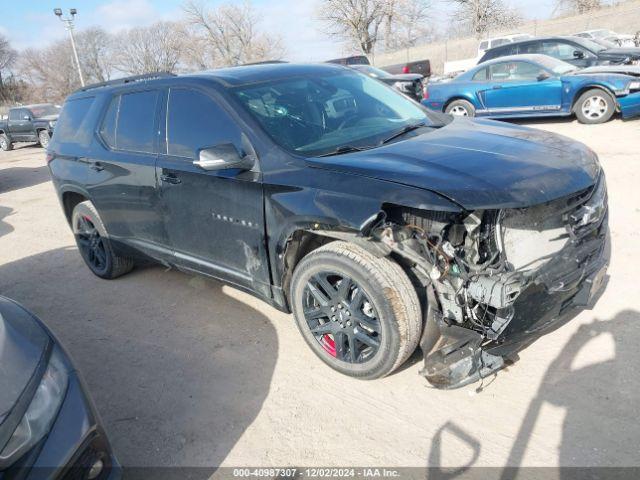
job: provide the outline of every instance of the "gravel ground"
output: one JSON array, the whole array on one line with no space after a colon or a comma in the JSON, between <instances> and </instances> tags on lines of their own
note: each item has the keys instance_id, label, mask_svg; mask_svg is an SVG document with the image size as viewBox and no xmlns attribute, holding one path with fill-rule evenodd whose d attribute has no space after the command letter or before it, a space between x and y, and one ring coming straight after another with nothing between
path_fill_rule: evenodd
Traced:
<instances>
[{"instance_id":1,"label":"gravel ground","mask_svg":"<svg viewBox=\"0 0 640 480\"><path fill-rule=\"evenodd\" d=\"M640 375L640 355L640 297L638 288L640 203L640 123L616 120L601 126L583 126L574 121L536 122L531 126L557 132L587 143L598 153L608 177L613 252L607 288L597 305L523 351L517 363L483 382L454 391L435 391L418 375L419 355L403 370L385 379L369 382L352 380L329 369L313 355L297 332L292 318L243 293L216 282L157 267L141 268L115 282L96 279L82 263L49 179L42 150L31 145L0 154L0 292L23 303L50 325L71 353L87 381L120 461L126 466L296 465L479 466L640 466Z\"/></svg>"}]
</instances>

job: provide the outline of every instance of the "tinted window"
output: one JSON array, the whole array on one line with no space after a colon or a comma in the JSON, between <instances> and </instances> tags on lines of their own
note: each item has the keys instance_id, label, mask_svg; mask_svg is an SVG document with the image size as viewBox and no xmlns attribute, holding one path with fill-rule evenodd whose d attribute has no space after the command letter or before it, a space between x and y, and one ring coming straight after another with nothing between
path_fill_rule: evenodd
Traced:
<instances>
[{"instance_id":1,"label":"tinted window","mask_svg":"<svg viewBox=\"0 0 640 480\"><path fill-rule=\"evenodd\" d=\"M22 109L14 109L9 111L9 120L15 121L18 120L22 120L24 115L25 115L25 111Z\"/></svg>"},{"instance_id":2,"label":"tinted window","mask_svg":"<svg viewBox=\"0 0 640 480\"><path fill-rule=\"evenodd\" d=\"M83 124L87 118L90 109L94 102L94 97L83 98L68 100L64 105L59 118L56 124L54 136L57 141L64 143L87 143L91 137L91 127Z\"/></svg>"},{"instance_id":3,"label":"tinted window","mask_svg":"<svg viewBox=\"0 0 640 480\"><path fill-rule=\"evenodd\" d=\"M543 42L542 46L541 53L566 61L575 59L574 52L579 51L583 53L586 57L587 52L583 49L577 46L571 44L554 41L549 41L547 42Z\"/></svg>"},{"instance_id":4,"label":"tinted window","mask_svg":"<svg viewBox=\"0 0 640 480\"><path fill-rule=\"evenodd\" d=\"M168 142L167 153L171 155L195 158L197 150L223 143L232 143L239 144L240 131L236 127L233 121L218 105L215 101L206 95L195 91L182 89L171 89L169 96L167 127L167 136Z\"/></svg>"},{"instance_id":5,"label":"tinted window","mask_svg":"<svg viewBox=\"0 0 640 480\"><path fill-rule=\"evenodd\" d=\"M152 153L154 151L156 106L158 95L158 91L145 91L121 95L119 113L117 117L116 140L116 149L138 152Z\"/></svg>"},{"instance_id":6,"label":"tinted window","mask_svg":"<svg viewBox=\"0 0 640 480\"><path fill-rule=\"evenodd\" d=\"M497 39L492 41L492 47L495 47L500 46L511 42L507 39Z\"/></svg>"},{"instance_id":7,"label":"tinted window","mask_svg":"<svg viewBox=\"0 0 640 480\"><path fill-rule=\"evenodd\" d=\"M472 80L476 81L480 81L487 80L488 78L488 68L483 68L474 74Z\"/></svg>"},{"instance_id":8,"label":"tinted window","mask_svg":"<svg viewBox=\"0 0 640 480\"><path fill-rule=\"evenodd\" d=\"M116 96L111 101L102 123L100 130L100 135L110 148L117 148L116 141L116 133L117 117L120 99L120 96Z\"/></svg>"},{"instance_id":9,"label":"tinted window","mask_svg":"<svg viewBox=\"0 0 640 480\"><path fill-rule=\"evenodd\" d=\"M542 48L542 44L538 42L531 42L533 43L520 44L519 47L518 52L521 54L536 54L541 53Z\"/></svg>"}]
</instances>

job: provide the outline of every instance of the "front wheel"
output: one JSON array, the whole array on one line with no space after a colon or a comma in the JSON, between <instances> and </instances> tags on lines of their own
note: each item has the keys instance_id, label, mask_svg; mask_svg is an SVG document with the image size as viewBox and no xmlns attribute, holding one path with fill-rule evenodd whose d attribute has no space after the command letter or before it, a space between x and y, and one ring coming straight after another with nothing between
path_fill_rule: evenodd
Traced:
<instances>
[{"instance_id":1,"label":"front wheel","mask_svg":"<svg viewBox=\"0 0 640 480\"><path fill-rule=\"evenodd\" d=\"M38 134L38 136L39 142L42 147L46 149L48 145L50 140L50 136L48 132L45 130L41 130Z\"/></svg>"},{"instance_id":2,"label":"front wheel","mask_svg":"<svg viewBox=\"0 0 640 480\"><path fill-rule=\"evenodd\" d=\"M389 374L401 365L413 352L418 345L421 328L421 310L416 291L408 277L396 262L386 257L380 258L353 244L336 240L321 247L304 257L297 266L292 277L290 297L297 326L307 343L318 357L334 369L347 375L363 379L375 379Z\"/></svg>"},{"instance_id":3,"label":"front wheel","mask_svg":"<svg viewBox=\"0 0 640 480\"><path fill-rule=\"evenodd\" d=\"M580 122L584 124L594 124L605 123L611 118L615 111L615 102L610 94L600 89L591 89L582 94L577 101L574 108L577 117Z\"/></svg>"},{"instance_id":4,"label":"front wheel","mask_svg":"<svg viewBox=\"0 0 640 480\"><path fill-rule=\"evenodd\" d=\"M80 202L73 210L72 217L72 228L80 254L91 271L100 278L111 279L118 277L128 272L133 268L134 264L132 259L120 256L115 253L103 223L94 205L89 201Z\"/></svg>"}]
</instances>

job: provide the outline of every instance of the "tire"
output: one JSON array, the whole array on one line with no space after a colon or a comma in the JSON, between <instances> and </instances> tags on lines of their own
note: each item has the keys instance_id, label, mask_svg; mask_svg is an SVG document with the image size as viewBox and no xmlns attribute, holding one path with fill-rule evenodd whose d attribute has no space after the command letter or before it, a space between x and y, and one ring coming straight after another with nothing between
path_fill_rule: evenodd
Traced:
<instances>
[{"instance_id":1,"label":"tire","mask_svg":"<svg viewBox=\"0 0 640 480\"><path fill-rule=\"evenodd\" d=\"M332 368L344 374L361 379L376 379L388 375L404 363L417 347L422 327L421 309L416 291L408 277L398 264L389 258L378 258L360 247L343 241L335 241L316 249L302 259L296 267L292 277L290 296L292 308L297 325L304 339L317 356Z\"/></svg>"},{"instance_id":2,"label":"tire","mask_svg":"<svg viewBox=\"0 0 640 480\"><path fill-rule=\"evenodd\" d=\"M475 117L475 108L469 101L458 99L460 100L455 100L448 104L445 109L445 113L450 114L456 116Z\"/></svg>"},{"instance_id":3,"label":"tire","mask_svg":"<svg viewBox=\"0 0 640 480\"><path fill-rule=\"evenodd\" d=\"M9 138L4 134L0 134L0 149L4 151L9 151L13 149L13 145Z\"/></svg>"},{"instance_id":4,"label":"tire","mask_svg":"<svg viewBox=\"0 0 640 480\"><path fill-rule=\"evenodd\" d=\"M42 130L38 132L38 137L39 143L42 147L46 149L48 145L50 140L50 136L48 132L46 130Z\"/></svg>"},{"instance_id":5,"label":"tire","mask_svg":"<svg viewBox=\"0 0 640 480\"><path fill-rule=\"evenodd\" d=\"M113 279L131 271L134 265L133 259L115 254L112 245L102 221L94 205L89 201L85 201L76 205L72 213L72 228L80 254L88 267L97 276L104 279Z\"/></svg>"},{"instance_id":6,"label":"tire","mask_svg":"<svg viewBox=\"0 0 640 480\"><path fill-rule=\"evenodd\" d=\"M574 111L580 123L587 124L598 124L607 122L614 114L616 106L613 97L606 91L599 89L590 89L582 94L578 99L574 107Z\"/></svg>"}]
</instances>

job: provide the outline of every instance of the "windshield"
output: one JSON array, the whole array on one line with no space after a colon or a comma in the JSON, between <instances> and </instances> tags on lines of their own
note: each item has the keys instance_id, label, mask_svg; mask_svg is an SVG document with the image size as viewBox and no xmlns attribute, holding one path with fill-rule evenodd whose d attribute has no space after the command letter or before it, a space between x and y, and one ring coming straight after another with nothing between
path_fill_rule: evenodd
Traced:
<instances>
[{"instance_id":1,"label":"windshield","mask_svg":"<svg viewBox=\"0 0 640 480\"><path fill-rule=\"evenodd\" d=\"M541 57L537 60L539 64L548 69L552 71L557 75L562 75L567 73L571 71L577 70L576 66L550 56L539 56Z\"/></svg>"},{"instance_id":2,"label":"windshield","mask_svg":"<svg viewBox=\"0 0 640 480\"><path fill-rule=\"evenodd\" d=\"M277 144L291 151L307 156L313 156L331 153L342 147L370 148L377 145L386 138L407 126L422 123L427 126L441 126L438 116L429 114L422 106L374 79L358 73L347 72L343 73L311 77L299 77L239 87L233 91L235 96Z\"/></svg>"},{"instance_id":3,"label":"windshield","mask_svg":"<svg viewBox=\"0 0 640 480\"><path fill-rule=\"evenodd\" d=\"M60 113L60 108L50 104L40 105L30 107L29 110L31 111L34 118L39 118L51 115L56 115Z\"/></svg>"},{"instance_id":4,"label":"windshield","mask_svg":"<svg viewBox=\"0 0 640 480\"><path fill-rule=\"evenodd\" d=\"M571 40L580 45L593 52L599 52L607 48L594 41L594 40L581 37L575 37Z\"/></svg>"}]
</instances>

